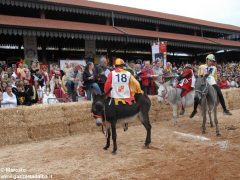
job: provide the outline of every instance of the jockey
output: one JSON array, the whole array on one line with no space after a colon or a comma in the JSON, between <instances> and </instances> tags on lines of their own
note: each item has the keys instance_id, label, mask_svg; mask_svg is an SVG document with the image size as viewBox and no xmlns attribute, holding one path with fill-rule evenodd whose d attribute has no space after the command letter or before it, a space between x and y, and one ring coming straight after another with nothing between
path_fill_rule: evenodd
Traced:
<instances>
[{"instance_id":1,"label":"jockey","mask_svg":"<svg viewBox=\"0 0 240 180\"><path fill-rule=\"evenodd\" d=\"M181 98L187 95L187 93L189 93L194 87L195 82L195 78L192 68L191 70L191 66L190 64L186 64L184 67L182 74L177 78L178 83L176 87L179 88L183 89L182 90L181 94ZM185 111L183 104L182 103L182 108L180 114L181 115L183 115Z\"/></svg>"},{"instance_id":2,"label":"jockey","mask_svg":"<svg viewBox=\"0 0 240 180\"><path fill-rule=\"evenodd\" d=\"M134 99L134 95L137 94L143 94L139 83L129 71L124 70L125 63L122 59L118 58L117 58L115 62L115 70L114 70L111 72L109 74L104 87L104 92L107 93L112 87L112 89L109 96L115 99L115 104L118 105L118 101L120 101L124 103L125 105L125 102L128 102L128 104L131 104Z\"/></svg>"},{"instance_id":3,"label":"jockey","mask_svg":"<svg viewBox=\"0 0 240 180\"><path fill-rule=\"evenodd\" d=\"M205 76L208 83L213 86L216 91L221 105L223 109L225 115L232 115L228 109L226 107L223 95L222 94L221 90L218 86L216 80L217 82L217 70L216 66L214 66L215 61L216 63L215 57L213 54L209 54L206 58L206 64L200 66L198 72L198 76ZM190 118L194 117L194 116L197 112L197 107L199 102L195 101L194 102L194 109L191 115L190 114Z\"/></svg>"},{"instance_id":4,"label":"jockey","mask_svg":"<svg viewBox=\"0 0 240 180\"><path fill-rule=\"evenodd\" d=\"M177 88L181 88L182 89L181 96L182 97L186 96L187 93L191 91L194 87L195 82L195 78L192 68L191 70L191 66L190 64L186 64L184 68L184 71L183 72L177 79L179 83L177 84Z\"/></svg>"}]
</instances>

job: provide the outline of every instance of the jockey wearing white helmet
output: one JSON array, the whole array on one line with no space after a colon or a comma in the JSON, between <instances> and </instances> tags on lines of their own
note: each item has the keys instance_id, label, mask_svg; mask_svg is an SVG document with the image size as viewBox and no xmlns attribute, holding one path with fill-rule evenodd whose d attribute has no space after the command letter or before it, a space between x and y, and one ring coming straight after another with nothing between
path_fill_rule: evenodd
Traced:
<instances>
[{"instance_id":1,"label":"jockey wearing white helmet","mask_svg":"<svg viewBox=\"0 0 240 180\"><path fill-rule=\"evenodd\" d=\"M216 91L221 105L223 109L225 115L232 115L228 109L226 107L224 98L220 88L218 87L217 82L217 69L215 65L214 64L216 61L215 57L213 54L209 54L206 58L206 64L204 64L199 67L198 76L206 77L207 82L211 85L213 86ZM190 114L190 118L195 117L193 116L197 113L197 109L198 103L196 100L194 103L194 109L191 115Z\"/></svg>"}]
</instances>

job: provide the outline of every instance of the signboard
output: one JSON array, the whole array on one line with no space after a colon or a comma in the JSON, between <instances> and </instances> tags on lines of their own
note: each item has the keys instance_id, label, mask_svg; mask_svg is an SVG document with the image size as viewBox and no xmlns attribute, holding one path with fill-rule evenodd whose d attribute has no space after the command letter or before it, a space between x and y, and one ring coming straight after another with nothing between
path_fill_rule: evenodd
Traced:
<instances>
[{"instance_id":1,"label":"signboard","mask_svg":"<svg viewBox=\"0 0 240 180\"><path fill-rule=\"evenodd\" d=\"M84 60L60 60L60 69L63 70L65 69L63 68L67 66L65 65L71 65L69 66L78 65L82 65L84 68L86 65L86 61Z\"/></svg>"},{"instance_id":2,"label":"signboard","mask_svg":"<svg viewBox=\"0 0 240 180\"><path fill-rule=\"evenodd\" d=\"M24 55L25 59L31 61L38 60L37 47L37 40L36 36L24 36Z\"/></svg>"},{"instance_id":3,"label":"signboard","mask_svg":"<svg viewBox=\"0 0 240 180\"><path fill-rule=\"evenodd\" d=\"M152 60L153 62L157 60L161 62L160 63L164 65L164 67L166 67L167 55L167 43L165 42L156 42L158 43L154 43L152 46Z\"/></svg>"}]
</instances>

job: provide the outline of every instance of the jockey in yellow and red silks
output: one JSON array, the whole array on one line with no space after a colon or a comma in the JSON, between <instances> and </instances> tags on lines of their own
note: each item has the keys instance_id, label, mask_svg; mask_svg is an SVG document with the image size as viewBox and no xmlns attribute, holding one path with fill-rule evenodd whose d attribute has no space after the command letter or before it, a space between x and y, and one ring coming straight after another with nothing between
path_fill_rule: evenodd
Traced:
<instances>
[{"instance_id":1,"label":"jockey in yellow and red silks","mask_svg":"<svg viewBox=\"0 0 240 180\"><path fill-rule=\"evenodd\" d=\"M111 92L110 92L109 96L115 99L123 99L127 101L130 100L130 101L134 99L134 95L136 94L143 93L142 91L139 83L132 74L124 69L125 64L123 60L119 58L115 60L115 70L109 73L107 80L104 87L104 92L107 93L112 88Z\"/></svg>"}]
</instances>

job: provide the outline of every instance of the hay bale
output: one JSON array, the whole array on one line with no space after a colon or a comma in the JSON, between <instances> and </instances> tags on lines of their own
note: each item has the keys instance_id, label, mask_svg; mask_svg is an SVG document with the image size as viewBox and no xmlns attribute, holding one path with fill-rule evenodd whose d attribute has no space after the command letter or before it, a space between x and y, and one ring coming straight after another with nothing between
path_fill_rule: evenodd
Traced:
<instances>
[{"instance_id":1,"label":"hay bale","mask_svg":"<svg viewBox=\"0 0 240 180\"><path fill-rule=\"evenodd\" d=\"M4 130L3 129L0 133L0 147L8 144L8 140L6 134Z\"/></svg>"},{"instance_id":2,"label":"hay bale","mask_svg":"<svg viewBox=\"0 0 240 180\"><path fill-rule=\"evenodd\" d=\"M28 135L30 139L34 140L38 140L49 139L59 137L64 137L69 135L69 128L66 124L62 122L63 123L59 123L49 124L41 125L30 127L28 129Z\"/></svg>"},{"instance_id":3,"label":"hay bale","mask_svg":"<svg viewBox=\"0 0 240 180\"><path fill-rule=\"evenodd\" d=\"M24 110L24 119L28 126L34 126L41 125L52 124L57 123L64 122L64 118L63 120L64 115L62 107L62 105L58 104L52 104L54 105L49 105L37 106L29 107L25 109Z\"/></svg>"},{"instance_id":4,"label":"hay bale","mask_svg":"<svg viewBox=\"0 0 240 180\"><path fill-rule=\"evenodd\" d=\"M89 103L76 103L72 104L71 102L71 104L63 106L63 111L65 119L66 119L66 123L79 122L84 121L86 119L90 120L91 118L92 120L91 109L89 107Z\"/></svg>"},{"instance_id":5,"label":"hay bale","mask_svg":"<svg viewBox=\"0 0 240 180\"><path fill-rule=\"evenodd\" d=\"M101 127L97 127L95 123L94 122L90 123L88 123L88 126L86 123L80 122L71 122L69 125L69 133L70 135L74 134L85 133L90 133L92 132L101 131Z\"/></svg>"},{"instance_id":6,"label":"hay bale","mask_svg":"<svg viewBox=\"0 0 240 180\"><path fill-rule=\"evenodd\" d=\"M4 112L4 109L1 109L0 107L0 128L2 129L4 126L4 114L3 116Z\"/></svg>"},{"instance_id":7,"label":"hay bale","mask_svg":"<svg viewBox=\"0 0 240 180\"><path fill-rule=\"evenodd\" d=\"M1 116L3 117L2 121L3 119L3 126L6 127L20 127L25 126L23 111L21 107L17 108L15 108L3 109L1 111Z\"/></svg>"},{"instance_id":8,"label":"hay bale","mask_svg":"<svg viewBox=\"0 0 240 180\"><path fill-rule=\"evenodd\" d=\"M16 127L9 127L11 128L6 128L4 129L5 135L5 143L9 145L12 144L20 144L26 142L28 142L29 141L28 132L26 127L20 127L22 128Z\"/></svg>"}]
</instances>

